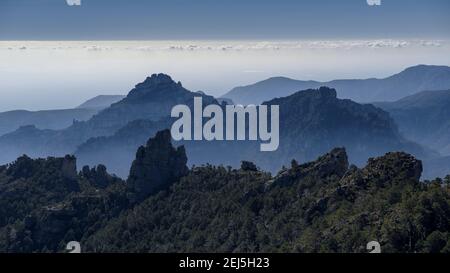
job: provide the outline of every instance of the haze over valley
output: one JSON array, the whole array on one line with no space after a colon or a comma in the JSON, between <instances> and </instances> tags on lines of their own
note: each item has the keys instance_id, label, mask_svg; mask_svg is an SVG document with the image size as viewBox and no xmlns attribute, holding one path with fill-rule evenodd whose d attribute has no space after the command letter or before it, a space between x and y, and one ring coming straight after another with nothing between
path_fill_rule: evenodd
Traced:
<instances>
[{"instance_id":1,"label":"haze over valley","mask_svg":"<svg viewBox=\"0 0 450 273\"><path fill-rule=\"evenodd\" d=\"M0 41L0 89L2 96L0 103L0 111L66 109L73 108L98 95L126 95L132 86L153 73L163 73L171 75L192 91L200 90L210 95L219 97L236 87L249 85L271 77L287 77L293 79L326 82L338 79L352 79L385 78L393 75L408 67L423 64L450 65L450 60L441 56L449 56L450 44L447 40L429 39L367 39L341 40L337 39L311 40L269 40L250 41L241 40L181 41L47 41ZM308 88L295 88L296 91Z\"/></svg>"}]
</instances>

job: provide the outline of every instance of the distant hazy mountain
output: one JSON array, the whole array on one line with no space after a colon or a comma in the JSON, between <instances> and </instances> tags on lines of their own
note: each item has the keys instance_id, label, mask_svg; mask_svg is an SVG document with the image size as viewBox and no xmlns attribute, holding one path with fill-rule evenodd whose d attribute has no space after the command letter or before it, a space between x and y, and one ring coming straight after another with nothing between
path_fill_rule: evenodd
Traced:
<instances>
[{"instance_id":1,"label":"distant hazy mountain","mask_svg":"<svg viewBox=\"0 0 450 273\"><path fill-rule=\"evenodd\" d=\"M311 160L324 153L332 147L345 147L349 156L351 163L361 165L365 164L368 158L381 155L390 151L403 151L411 153L422 159L433 156L433 153L412 142L405 139L399 132L395 123L387 113L369 104L359 104L347 99L338 99L335 89L323 87L317 90L309 90L298 92L290 96L269 101L263 104L280 106L280 146L278 150L269 156L265 156L263 152L254 161L271 169L279 168L281 163L287 165L292 158L303 162Z\"/></svg>"},{"instance_id":2,"label":"distant hazy mountain","mask_svg":"<svg viewBox=\"0 0 450 273\"><path fill-rule=\"evenodd\" d=\"M308 90L299 92L287 97L274 100L266 103L280 106L280 146L277 151L268 153L259 151L259 143L247 141L196 141L176 142L175 145L185 145L190 165L208 164L239 166L242 160L252 161L265 170L275 171L283 165L289 165L292 158L304 163L335 147L346 147L351 162L360 165L364 165L369 157L381 155L389 151L407 151L416 155L421 159L430 158L436 155L417 145L404 139L399 132L394 122L385 111L370 105L363 105L347 100L337 99L335 89L322 88L318 90ZM95 138L91 139L79 147L75 153L82 165L86 164L93 165L100 163L106 165L111 172L121 176L126 177L136 149L146 141L146 137L153 135L159 130L171 127L170 119L158 122L150 121L133 121L112 136Z\"/></svg>"},{"instance_id":3,"label":"distant hazy mountain","mask_svg":"<svg viewBox=\"0 0 450 273\"><path fill-rule=\"evenodd\" d=\"M88 100L77 107L77 108L92 109L102 109L106 108L119 101L126 97L127 96L119 95L100 95Z\"/></svg>"},{"instance_id":4,"label":"distant hazy mountain","mask_svg":"<svg viewBox=\"0 0 450 273\"><path fill-rule=\"evenodd\" d=\"M395 102L373 103L377 106L389 112L399 126L401 132L409 139L427 146L439 152L443 155L450 155L450 90L442 91L425 91L399 100Z\"/></svg>"},{"instance_id":5,"label":"distant hazy mountain","mask_svg":"<svg viewBox=\"0 0 450 273\"><path fill-rule=\"evenodd\" d=\"M66 128L73 124L74 120L85 121L89 119L99 111L93 108L91 109L72 109L56 110L34 111L17 110L0 113L0 136L18 129L21 126L33 125L41 129L50 129L57 130Z\"/></svg>"},{"instance_id":6,"label":"distant hazy mountain","mask_svg":"<svg viewBox=\"0 0 450 273\"><path fill-rule=\"evenodd\" d=\"M299 91L314 88L318 88L325 85L324 84L316 81L306 81L296 80L284 77L273 77L248 86L236 87L222 97L232 100L235 103L244 105L253 104L257 105L274 98L287 96Z\"/></svg>"},{"instance_id":7,"label":"distant hazy mountain","mask_svg":"<svg viewBox=\"0 0 450 273\"><path fill-rule=\"evenodd\" d=\"M96 114L100 111L110 106L114 103L124 98L126 96L114 95L100 95L88 100L76 108L74 109L49 110L37 111L33 111L17 110L0 113L0 136L12 132L22 126L32 125L40 129L45 129L58 130L66 128L72 125L74 121L86 121Z\"/></svg>"},{"instance_id":8,"label":"distant hazy mountain","mask_svg":"<svg viewBox=\"0 0 450 273\"><path fill-rule=\"evenodd\" d=\"M130 122L141 119L156 121L169 116L173 106L180 104L192 105L194 96L202 96L205 105L216 101L213 97L187 90L178 82L173 81L170 76L163 74L155 74L138 84L129 93L125 98L105 109L88 121L80 125L87 136L92 137L112 135L118 130ZM74 128L72 129L80 130L80 128Z\"/></svg>"},{"instance_id":9,"label":"distant hazy mountain","mask_svg":"<svg viewBox=\"0 0 450 273\"><path fill-rule=\"evenodd\" d=\"M99 112L90 119L82 122L76 122L71 126L62 130L52 130L54 131L23 128L2 137L0 137L0 150L8 150L7 154L0 154L0 163L6 163L11 161L23 154L27 154L31 156L58 156L74 153L77 147L92 137L110 136L129 123L133 121L142 119L156 121L168 117L173 106L180 104L192 105L195 96L202 96L204 104L217 103L213 97L192 92L182 87L181 83L174 82L168 75L160 74L154 74L143 82L136 85L124 99ZM14 138L19 139L16 144Z\"/></svg>"},{"instance_id":10,"label":"distant hazy mountain","mask_svg":"<svg viewBox=\"0 0 450 273\"><path fill-rule=\"evenodd\" d=\"M323 86L335 88L338 90L338 97L351 99L357 102L392 101L426 90L441 90L450 89L450 67L444 66L440 66L418 65L407 69L395 75L382 79L350 79L336 80L328 82L306 81L295 80L282 77L271 78L248 86L236 87L222 97L228 98L239 104L259 104L263 102L274 98L287 96L301 90Z\"/></svg>"}]
</instances>

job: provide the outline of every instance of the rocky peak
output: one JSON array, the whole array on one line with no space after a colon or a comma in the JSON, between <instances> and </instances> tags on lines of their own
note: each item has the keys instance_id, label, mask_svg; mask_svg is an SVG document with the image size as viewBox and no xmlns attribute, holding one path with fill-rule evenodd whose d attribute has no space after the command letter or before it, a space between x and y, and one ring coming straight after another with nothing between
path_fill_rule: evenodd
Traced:
<instances>
[{"instance_id":1,"label":"rocky peak","mask_svg":"<svg viewBox=\"0 0 450 273\"><path fill-rule=\"evenodd\" d=\"M251 171L255 172L258 171L257 167L254 163L247 161L242 161L241 164L241 170L246 171Z\"/></svg>"},{"instance_id":2,"label":"rocky peak","mask_svg":"<svg viewBox=\"0 0 450 273\"><path fill-rule=\"evenodd\" d=\"M104 188L108 187L111 183L113 179L112 178L107 172L107 167L101 164L97 166L92 168L89 168L89 166L84 166L81 171L80 174L90 182L90 184L96 187L100 188Z\"/></svg>"},{"instance_id":3,"label":"rocky peak","mask_svg":"<svg viewBox=\"0 0 450 273\"><path fill-rule=\"evenodd\" d=\"M317 91L318 92L320 97L326 97L337 98L337 93L336 89L323 86L324 87L320 87Z\"/></svg>"},{"instance_id":4,"label":"rocky peak","mask_svg":"<svg viewBox=\"0 0 450 273\"><path fill-rule=\"evenodd\" d=\"M313 102L318 103L329 101L337 101L337 92L335 89L327 87L321 87L318 89L309 89L297 92L289 96L281 98L277 98L267 102L262 103L265 104L271 105L276 104L291 104L296 105L309 103Z\"/></svg>"},{"instance_id":5,"label":"rocky peak","mask_svg":"<svg viewBox=\"0 0 450 273\"><path fill-rule=\"evenodd\" d=\"M149 87L163 85L169 84L173 84L182 85L179 83L175 83L172 78L168 75L160 73L158 74L153 74L149 77L146 78L145 81L135 86L138 87Z\"/></svg>"},{"instance_id":6,"label":"rocky peak","mask_svg":"<svg viewBox=\"0 0 450 273\"><path fill-rule=\"evenodd\" d=\"M190 92L182 87L182 83L173 81L171 77L165 74L153 74L152 76L148 77L142 82L136 85L134 89L131 90L123 102L125 103L127 102L142 103L151 100L158 100L158 98L165 98L168 96L180 95L185 94Z\"/></svg>"},{"instance_id":7,"label":"rocky peak","mask_svg":"<svg viewBox=\"0 0 450 273\"><path fill-rule=\"evenodd\" d=\"M334 175L341 177L347 172L349 164L347 154L345 148L336 148L328 153L320 157L315 161L302 165L298 166L297 169L303 172L308 173L314 173L321 177L325 177L329 176Z\"/></svg>"},{"instance_id":8,"label":"rocky peak","mask_svg":"<svg viewBox=\"0 0 450 273\"><path fill-rule=\"evenodd\" d=\"M290 185L294 181L307 176L312 176L322 178L332 176L343 177L348 170L349 164L347 154L344 148L335 148L330 152L320 157L315 161L301 165L297 165L296 161L293 161L291 169L287 169L279 173L275 178L274 185Z\"/></svg>"},{"instance_id":9,"label":"rocky peak","mask_svg":"<svg viewBox=\"0 0 450 273\"><path fill-rule=\"evenodd\" d=\"M148 140L146 146L141 146L136 153L136 158L133 162L130 170L130 174L128 180L128 186L132 192L134 201L141 201L150 195L158 191L166 188L183 176L187 174L188 170L187 165L187 157L183 146L176 148L172 147L170 131L165 130L157 133L155 137Z\"/></svg>"},{"instance_id":10,"label":"rocky peak","mask_svg":"<svg viewBox=\"0 0 450 273\"><path fill-rule=\"evenodd\" d=\"M25 155L23 155L16 160L12 163L8 165L7 171L6 173L16 179L21 178L30 178L36 176L43 175L42 170L47 168L51 168L59 173L63 178L71 180L77 180L76 158L73 156L67 155L63 158L56 158L50 157L46 159L33 159Z\"/></svg>"},{"instance_id":11,"label":"rocky peak","mask_svg":"<svg viewBox=\"0 0 450 273\"><path fill-rule=\"evenodd\" d=\"M60 162L61 166L61 171L63 176L68 179L73 180L77 180L77 175L78 177L77 170L76 159L75 157L70 155L66 155Z\"/></svg>"},{"instance_id":12,"label":"rocky peak","mask_svg":"<svg viewBox=\"0 0 450 273\"><path fill-rule=\"evenodd\" d=\"M395 183L395 181L419 181L423 169L422 162L411 155L403 152L391 152L381 157L369 159L367 166L362 170L367 173L371 173L379 178L379 183Z\"/></svg>"},{"instance_id":13,"label":"rocky peak","mask_svg":"<svg viewBox=\"0 0 450 273\"><path fill-rule=\"evenodd\" d=\"M318 89L307 89L309 90L300 91L292 95L296 98L301 98L320 99L318 100L327 99L336 99L337 97L337 92L335 89L323 86Z\"/></svg>"}]
</instances>

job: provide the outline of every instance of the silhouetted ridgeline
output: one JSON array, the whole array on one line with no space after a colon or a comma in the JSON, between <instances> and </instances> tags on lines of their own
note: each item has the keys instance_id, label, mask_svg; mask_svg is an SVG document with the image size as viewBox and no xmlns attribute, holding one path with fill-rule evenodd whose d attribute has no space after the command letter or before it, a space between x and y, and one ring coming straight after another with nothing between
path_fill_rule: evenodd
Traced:
<instances>
[{"instance_id":1,"label":"silhouetted ridgeline","mask_svg":"<svg viewBox=\"0 0 450 273\"><path fill-rule=\"evenodd\" d=\"M0 136L14 131L23 126L33 125L38 128L43 129L47 129L58 130L66 128L72 125L74 121L85 121L89 119L99 111L99 109L90 109L81 108L77 109L54 110L38 111L31 111L19 110L0 113Z\"/></svg>"},{"instance_id":2,"label":"silhouetted ridgeline","mask_svg":"<svg viewBox=\"0 0 450 273\"><path fill-rule=\"evenodd\" d=\"M68 241L81 241L82 251L91 252L365 252L368 241L380 241L383 252L450 252L450 178L424 183L418 181L423 167L420 161L405 153L391 153L369 160L367 166L361 169L349 165L346 151L341 148L335 149L314 161L301 165L294 161L275 176L258 170L252 162L245 162L240 169L206 166L187 169L184 149L172 147L169 131L162 131L137 151L128 182L109 175L103 166L91 169L86 167L76 174L74 157L40 159L34 160L24 156L9 165L0 167L0 252L63 252Z\"/></svg>"},{"instance_id":3,"label":"silhouetted ridgeline","mask_svg":"<svg viewBox=\"0 0 450 273\"><path fill-rule=\"evenodd\" d=\"M344 79L325 82L295 80L283 77L277 77L268 79L248 86L236 87L222 97L230 99L236 103L243 104L259 104L265 101L275 98L288 96L298 91L322 86L326 86L338 89L338 97L349 99L362 103L367 103L379 101L394 101L419 92L427 90L445 90L450 88L450 67L446 66L418 65L419 66L410 67L399 73L383 79Z\"/></svg>"},{"instance_id":4,"label":"silhouetted ridgeline","mask_svg":"<svg viewBox=\"0 0 450 273\"><path fill-rule=\"evenodd\" d=\"M84 109L100 109L98 110L104 109L111 106L113 104L125 98L125 96L121 95L99 95L86 101L77 107L79 110L79 108Z\"/></svg>"}]
</instances>

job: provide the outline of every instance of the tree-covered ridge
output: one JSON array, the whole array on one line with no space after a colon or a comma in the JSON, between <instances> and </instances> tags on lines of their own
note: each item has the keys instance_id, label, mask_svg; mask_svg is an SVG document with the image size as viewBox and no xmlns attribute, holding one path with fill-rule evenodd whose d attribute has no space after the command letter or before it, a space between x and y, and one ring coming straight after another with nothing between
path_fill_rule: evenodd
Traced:
<instances>
[{"instance_id":1,"label":"tree-covered ridge","mask_svg":"<svg viewBox=\"0 0 450 273\"><path fill-rule=\"evenodd\" d=\"M370 161L364 169L348 168L346 154L343 149L337 149L313 162L300 166L294 161L291 168L283 170L275 178L264 172L249 170L234 170L221 167L208 166L195 168L186 176L168 190L151 197L104 228L85 242L91 248L103 251L198 252L367 252L366 245L369 241L378 240L386 252L417 252L450 251L449 236L450 197L448 185L436 182L427 184L420 182L421 162L406 154L394 153Z\"/></svg>"},{"instance_id":2,"label":"tree-covered ridge","mask_svg":"<svg viewBox=\"0 0 450 273\"><path fill-rule=\"evenodd\" d=\"M364 169L350 166L344 149L338 148L310 163L298 164L294 159L289 168L284 168L275 176L259 170L250 162L243 162L240 169L208 165L187 169L185 149L172 147L168 130L159 133L137 152L129 182L108 175L103 165L92 169L85 167L78 174L73 172L75 159L71 157L33 160L25 157L19 159L13 165L0 167L0 200L2 207L0 218L0 252L63 252L68 241L81 241L82 251L91 252L367 252L366 243L374 240L380 242L383 252L450 252L450 179L421 182L422 163L410 155L403 153L389 153L382 157L371 159ZM18 198L19 193L27 198Z\"/></svg>"}]
</instances>

